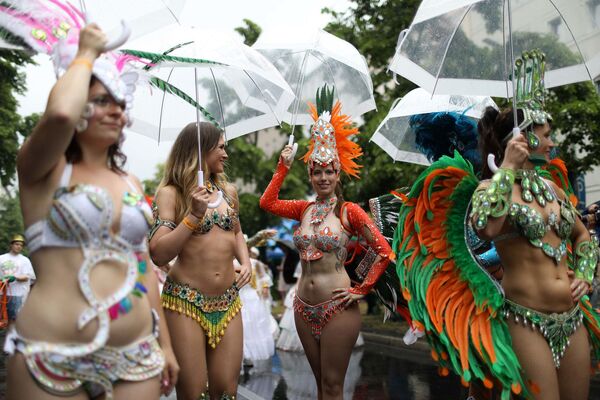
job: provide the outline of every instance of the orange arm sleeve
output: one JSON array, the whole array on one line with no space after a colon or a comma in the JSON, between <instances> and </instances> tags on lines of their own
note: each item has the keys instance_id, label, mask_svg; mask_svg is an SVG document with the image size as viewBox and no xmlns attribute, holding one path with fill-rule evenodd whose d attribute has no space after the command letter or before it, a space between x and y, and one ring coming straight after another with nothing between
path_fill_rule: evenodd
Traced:
<instances>
[{"instance_id":1,"label":"orange arm sleeve","mask_svg":"<svg viewBox=\"0 0 600 400\"><path fill-rule=\"evenodd\" d=\"M300 221L301 217L309 202L305 200L283 200L279 199L279 193L283 182L288 172L288 168L280 161L270 183L269 184L260 199L260 207L264 210L281 217Z\"/></svg>"}]
</instances>

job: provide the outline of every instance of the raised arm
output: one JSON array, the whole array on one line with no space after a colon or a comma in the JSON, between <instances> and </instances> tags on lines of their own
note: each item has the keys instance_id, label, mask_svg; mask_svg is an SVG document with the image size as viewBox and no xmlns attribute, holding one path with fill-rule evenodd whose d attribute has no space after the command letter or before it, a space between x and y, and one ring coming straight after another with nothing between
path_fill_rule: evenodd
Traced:
<instances>
[{"instance_id":1,"label":"raised arm","mask_svg":"<svg viewBox=\"0 0 600 400\"><path fill-rule=\"evenodd\" d=\"M351 293L359 295L367 295L386 269L389 263L393 258L393 253L391 248L388 243L373 222L362 208L354 203L345 203L343 210L342 218L347 221L353 233L365 239L368 245L367 252L356 270L364 270L364 278L361 284L350 289Z\"/></svg>"},{"instance_id":2,"label":"raised arm","mask_svg":"<svg viewBox=\"0 0 600 400\"><path fill-rule=\"evenodd\" d=\"M281 217L292 219L300 221L301 217L309 202L305 200L280 200L279 197L281 186L288 172L292 162L291 155L291 146L286 146L282 152L275 172L271 181L260 199L260 207L264 210Z\"/></svg>"},{"instance_id":3,"label":"raised arm","mask_svg":"<svg viewBox=\"0 0 600 400\"><path fill-rule=\"evenodd\" d=\"M80 31L78 52L73 62L52 88L45 111L30 137L26 140L18 154L17 163L20 181L26 184L33 184L45 178L58 164L65 152L75 132L75 126L82 114L87 101L93 64L102 51L107 41L106 37L96 24L90 24Z\"/></svg>"}]
</instances>

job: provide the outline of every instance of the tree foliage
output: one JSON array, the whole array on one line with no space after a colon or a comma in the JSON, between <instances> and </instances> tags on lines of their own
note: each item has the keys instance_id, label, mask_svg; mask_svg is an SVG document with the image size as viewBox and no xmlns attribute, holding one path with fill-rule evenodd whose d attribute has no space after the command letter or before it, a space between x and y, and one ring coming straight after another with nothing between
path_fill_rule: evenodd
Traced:
<instances>
[{"instance_id":1,"label":"tree foliage","mask_svg":"<svg viewBox=\"0 0 600 400\"><path fill-rule=\"evenodd\" d=\"M28 123L32 120L23 120L17 112L18 104L16 97L17 94L24 94L25 90L25 76L21 69L24 65L34 63L29 55L24 52L18 51L6 50L2 49L0 52L0 122L0 147L2 150L0 153L0 184L6 190L13 182L16 170L16 157L19 146L19 133L29 134L30 131Z\"/></svg>"}]
</instances>

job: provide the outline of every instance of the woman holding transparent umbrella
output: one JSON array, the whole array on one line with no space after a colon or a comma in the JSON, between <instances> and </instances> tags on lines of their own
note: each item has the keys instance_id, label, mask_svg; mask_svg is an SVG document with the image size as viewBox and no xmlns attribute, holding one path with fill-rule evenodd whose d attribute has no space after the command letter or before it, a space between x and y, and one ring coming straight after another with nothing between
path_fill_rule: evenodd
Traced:
<instances>
[{"instance_id":1,"label":"woman holding transparent umbrella","mask_svg":"<svg viewBox=\"0 0 600 400\"><path fill-rule=\"evenodd\" d=\"M286 146L282 152L276 172L260 201L261 208L279 216L300 221L300 225L294 233L293 240L301 255L302 272L293 306L297 331L316 380L319 399L342 399L345 375L353 348L359 334L361 322L358 300L368 293L388 264L391 256L391 250L386 241L366 214L357 204L343 201L340 180L341 170L356 177L359 167L354 161L362 152L357 144L347 138L358 131L350 127L349 117L341 114L341 103L333 104L333 93L325 87L317 93L317 107L311 106L314 122L311 132L311 147L304 158L308 165L309 178L317 197L315 203L304 200L282 200L278 198L280 188L293 160L292 146ZM363 236L369 245L368 254L359 267L366 276L360 285L353 287L344 266L347 254L346 246L350 236Z\"/></svg>"},{"instance_id":2,"label":"woman holding transparent umbrella","mask_svg":"<svg viewBox=\"0 0 600 400\"><path fill-rule=\"evenodd\" d=\"M164 265L176 257L176 262L170 270L162 291L162 304L166 310L166 319L173 338L173 347L181 369L176 389L179 399L231 399L235 397L242 358L242 325L239 289L249 282L251 270L247 247L239 222L239 204L236 189L225 179L224 168L227 157L223 132L210 123L190 123L181 131L172 148L165 167L164 175L156 195L154 209L155 222L150 234L150 255L157 265ZM202 169L208 178L202 186L198 185L198 171L201 158ZM239 270L234 271L233 258L239 261ZM200 132L200 158L198 151L198 128ZM222 202L215 201L222 196Z\"/></svg>"}]
</instances>

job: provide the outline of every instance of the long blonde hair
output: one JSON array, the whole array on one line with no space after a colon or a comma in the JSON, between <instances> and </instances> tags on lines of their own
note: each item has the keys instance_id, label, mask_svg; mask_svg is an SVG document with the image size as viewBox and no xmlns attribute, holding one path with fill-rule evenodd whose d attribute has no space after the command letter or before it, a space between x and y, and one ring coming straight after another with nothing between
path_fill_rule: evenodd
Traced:
<instances>
[{"instance_id":1,"label":"long blonde hair","mask_svg":"<svg viewBox=\"0 0 600 400\"><path fill-rule=\"evenodd\" d=\"M179 223L190 210L191 206L190 194L197 184L198 156L197 123L193 122L183 128L173 145L165 165L164 175L157 190L170 185L175 188L177 193L175 211L175 222ZM203 166L203 171L208 171L208 167L205 161L209 153L217 147L223 132L210 123L202 122L200 126L200 132ZM222 188L227 184L227 176L223 173L217 174L210 172L210 178Z\"/></svg>"}]
</instances>

